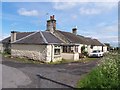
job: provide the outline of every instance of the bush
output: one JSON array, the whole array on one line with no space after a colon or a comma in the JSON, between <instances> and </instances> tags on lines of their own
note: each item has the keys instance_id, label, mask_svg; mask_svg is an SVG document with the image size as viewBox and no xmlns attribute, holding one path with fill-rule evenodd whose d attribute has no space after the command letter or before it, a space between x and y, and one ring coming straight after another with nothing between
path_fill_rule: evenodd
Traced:
<instances>
[{"instance_id":1,"label":"bush","mask_svg":"<svg viewBox=\"0 0 120 90\"><path fill-rule=\"evenodd\" d=\"M118 76L118 74L120 74L118 71L120 61L119 58L118 53L109 53L109 55L108 55L101 60L100 64L98 64L98 67L97 67L90 72L87 76L81 79L78 83L78 88L114 88L119 87L120 82Z\"/></svg>"}]
</instances>

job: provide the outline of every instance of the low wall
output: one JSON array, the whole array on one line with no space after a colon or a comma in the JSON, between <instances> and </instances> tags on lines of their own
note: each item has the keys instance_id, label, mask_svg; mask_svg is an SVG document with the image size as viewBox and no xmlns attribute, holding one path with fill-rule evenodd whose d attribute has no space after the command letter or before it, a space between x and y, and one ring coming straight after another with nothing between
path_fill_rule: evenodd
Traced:
<instances>
[{"instance_id":1,"label":"low wall","mask_svg":"<svg viewBox=\"0 0 120 90\"><path fill-rule=\"evenodd\" d=\"M58 56L54 56L53 62L60 61L62 60L62 58L59 54Z\"/></svg>"},{"instance_id":2,"label":"low wall","mask_svg":"<svg viewBox=\"0 0 120 90\"><path fill-rule=\"evenodd\" d=\"M79 60L79 53L75 53L74 56L74 60L76 60L74 61Z\"/></svg>"},{"instance_id":3,"label":"low wall","mask_svg":"<svg viewBox=\"0 0 120 90\"><path fill-rule=\"evenodd\" d=\"M68 60L79 60L79 53L61 53L62 58Z\"/></svg>"}]
</instances>

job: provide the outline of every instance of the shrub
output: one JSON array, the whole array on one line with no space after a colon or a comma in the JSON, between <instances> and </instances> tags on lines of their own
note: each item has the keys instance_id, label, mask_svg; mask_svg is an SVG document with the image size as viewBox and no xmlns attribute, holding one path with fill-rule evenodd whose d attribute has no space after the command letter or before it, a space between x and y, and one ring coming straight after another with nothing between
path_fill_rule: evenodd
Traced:
<instances>
[{"instance_id":1,"label":"shrub","mask_svg":"<svg viewBox=\"0 0 120 90\"><path fill-rule=\"evenodd\" d=\"M90 72L87 76L81 79L78 83L78 88L114 88L119 87L120 82L118 76L118 74L120 74L118 71L119 65L120 62L118 53L109 53L109 55L105 56L107 57L102 58L100 64L98 64L98 67L97 67Z\"/></svg>"}]
</instances>

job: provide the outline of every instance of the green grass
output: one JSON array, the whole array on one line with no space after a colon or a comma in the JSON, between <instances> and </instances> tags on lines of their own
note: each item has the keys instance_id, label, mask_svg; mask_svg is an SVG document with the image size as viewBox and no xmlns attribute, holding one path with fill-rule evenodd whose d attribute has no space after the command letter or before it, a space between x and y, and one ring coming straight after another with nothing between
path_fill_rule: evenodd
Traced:
<instances>
[{"instance_id":1,"label":"green grass","mask_svg":"<svg viewBox=\"0 0 120 90\"><path fill-rule=\"evenodd\" d=\"M24 57L24 58L15 57L11 57L11 55L6 53L1 53L4 57L11 58L13 59L10 59L18 62L27 63L41 64L45 63L45 62L42 62L38 60L32 60ZM46 64L56 64L69 63L75 62L78 63L76 62L80 63L84 63L92 61L98 59L96 58L91 58L85 57L87 58L82 58L79 60L75 61L71 60L67 60L63 59L60 61L53 62L47 63L47 61Z\"/></svg>"},{"instance_id":2,"label":"green grass","mask_svg":"<svg viewBox=\"0 0 120 90\"><path fill-rule=\"evenodd\" d=\"M79 60L75 61L71 60L67 60L63 59L61 61L51 62L48 64L58 64L65 63L63 64L68 63L74 63L74 62L78 63L76 62L80 63L84 63L89 62L95 60L97 60L97 58L91 58L85 57L87 58L83 58Z\"/></svg>"},{"instance_id":3,"label":"green grass","mask_svg":"<svg viewBox=\"0 0 120 90\"><path fill-rule=\"evenodd\" d=\"M80 80L79 81L77 85L77 88L115 88L119 86L120 82L118 76L118 74L120 74L118 71L119 66L120 62L119 58L118 53L110 53L107 55L103 58L102 57L101 63L97 66L99 67L94 68L93 70Z\"/></svg>"},{"instance_id":4,"label":"green grass","mask_svg":"<svg viewBox=\"0 0 120 90\"><path fill-rule=\"evenodd\" d=\"M8 60L9 60L22 63L29 63L38 64L42 64L45 63L37 60L34 60L26 58L21 58L8 56L5 55L4 57L8 58Z\"/></svg>"},{"instance_id":5,"label":"green grass","mask_svg":"<svg viewBox=\"0 0 120 90\"><path fill-rule=\"evenodd\" d=\"M1 55L5 57L11 57L11 55L7 53L4 53L0 52Z\"/></svg>"}]
</instances>

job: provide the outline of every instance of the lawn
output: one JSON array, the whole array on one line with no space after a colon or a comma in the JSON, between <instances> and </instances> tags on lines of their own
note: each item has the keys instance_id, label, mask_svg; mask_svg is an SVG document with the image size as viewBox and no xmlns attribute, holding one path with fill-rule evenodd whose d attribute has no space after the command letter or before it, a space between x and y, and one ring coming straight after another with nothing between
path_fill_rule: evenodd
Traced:
<instances>
[{"instance_id":1,"label":"lawn","mask_svg":"<svg viewBox=\"0 0 120 90\"><path fill-rule=\"evenodd\" d=\"M80 79L77 85L77 88L115 88L119 87L120 81L118 77L119 73L120 75L118 68L119 70L120 59L119 61L120 55L119 56L118 52L111 52L113 53L108 53L106 56L101 59L101 61L96 68L95 68L89 73L87 75Z\"/></svg>"}]
</instances>

